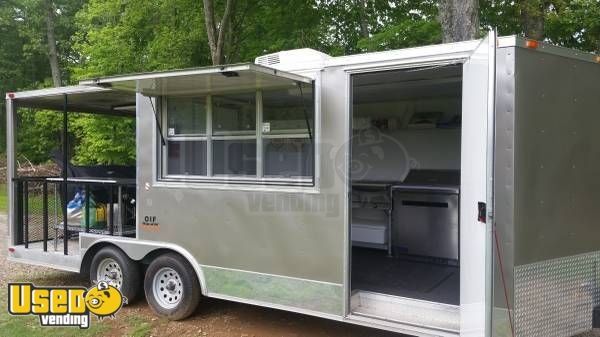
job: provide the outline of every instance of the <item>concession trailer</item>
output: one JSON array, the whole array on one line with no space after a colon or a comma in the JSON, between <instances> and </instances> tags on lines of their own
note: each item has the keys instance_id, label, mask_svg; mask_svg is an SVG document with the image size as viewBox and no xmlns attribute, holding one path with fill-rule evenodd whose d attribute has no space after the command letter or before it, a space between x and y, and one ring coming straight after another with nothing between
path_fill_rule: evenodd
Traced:
<instances>
[{"instance_id":1,"label":"concession trailer","mask_svg":"<svg viewBox=\"0 0 600 337\"><path fill-rule=\"evenodd\" d=\"M143 292L155 313L176 320L188 317L205 296L302 313L416 336L569 336L592 329L594 308L600 304L600 225L597 211L600 205L600 93L596 83L600 77L600 57L517 37L497 38L493 32L481 40L338 57L305 48L260 56L252 63L89 79L72 86L7 94L9 214L9 260L86 274L93 281L105 280L119 287L130 301ZM136 165L82 167L70 162L69 124L79 113L106 115L135 121ZM20 109L54 110L62 114L64 136L57 156L62 175L51 177L26 177L17 175L15 150Z\"/></svg>"}]
</instances>

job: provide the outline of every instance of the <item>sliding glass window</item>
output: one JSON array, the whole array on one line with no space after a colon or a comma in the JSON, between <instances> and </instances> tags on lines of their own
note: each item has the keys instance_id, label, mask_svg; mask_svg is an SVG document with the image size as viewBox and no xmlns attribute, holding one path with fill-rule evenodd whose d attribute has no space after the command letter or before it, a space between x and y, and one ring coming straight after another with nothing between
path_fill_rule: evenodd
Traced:
<instances>
[{"instance_id":1,"label":"sliding glass window","mask_svg":"<svg viewBox=\"0 0 600 337\"><path fill-rule=\"evenodd\" d=\"M166 146L167 156L166 171L168 175L179 175L202 176L207 175L207 139L206 135L207 105L206 97L196 97L192 98L184 97L170 97L166 99L167 113L167 133Z\"/></svg>"},{"instance_id":2,"label":"sliding glass window","mask_svg":"<svg viewBox=\"0 0 600 337\"><path fill-rule=\"evenodd\" d=\"M162 120L167 122L167 145L162 148L166 153L163 169L163 178L206 181L238 181L248 183L271 183L312 185L314 181L314 95L311 84L283 89L258 91L230 94L221 94L204 97L167 97L164 101L163 109L166 113Z\"/></svg>"},{"instance_id":3,"label":"sliding glass window","mask_svg":"<svg viewBox=\"0 0 600 337\"><path fill-rule=\"evenodd\" d=\"M256 119L257 109L255 92L241 94L212 96L213 137L212 146L213 174L217 176L222 175L226 176L233 175L256 177L256 138Z\"/></svg>"},{"instance_id":4,"label":"sliding glass window","mask_svg":"<svg viewBox=\"0 0 600 337\"><path fill-rule=\"evenodd\" d=\"M263 106L262 140L263 150L263 168L265 177L304 178L309 178L313 176L314 164L313 155L314 111L313 94L311 88L303 88L264 92L262 96Z\"/></svg>"}]
</instances>

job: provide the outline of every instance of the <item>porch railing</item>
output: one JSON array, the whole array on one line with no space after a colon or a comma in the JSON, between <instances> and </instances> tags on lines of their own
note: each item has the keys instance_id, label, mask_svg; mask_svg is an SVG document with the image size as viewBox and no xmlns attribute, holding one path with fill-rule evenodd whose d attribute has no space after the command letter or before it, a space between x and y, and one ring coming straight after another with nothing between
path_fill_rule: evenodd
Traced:
<instances>
[{"instance_id":1,"label":"porch railing","mask_svg":"<svg viewBox=\"0 0 600 337\"><path fill-rule=\"evenodd\" d=\"M16 224L14 238L15 244L30 248L33 244L47 252L49 242L54 242L54 250L58 249L58 241L63 238L63 250L65 255L69 255L69 239L76 237L82 232L99 234L125 236L135 236L136 221L135 216L135 179L118 179L68 178L65 190L63 178L57 177L20 177L13 179L15 194L14 211ZM64 208L74 198L77 193L80 197L81 207L64 212ZM63 218L67 213L67 220Z\"/></svg>"}]
</instances>

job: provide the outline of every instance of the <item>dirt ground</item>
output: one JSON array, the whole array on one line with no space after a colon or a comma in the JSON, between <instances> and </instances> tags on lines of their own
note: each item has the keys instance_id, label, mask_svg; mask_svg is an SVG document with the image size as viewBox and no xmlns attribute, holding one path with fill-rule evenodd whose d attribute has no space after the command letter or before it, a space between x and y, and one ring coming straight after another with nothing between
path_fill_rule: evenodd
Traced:
<instances>
[{"instance_id":1,"label":"dirt ground","mask_svg":"<svg viewBox=\"0 0 600 337\"><path fill-rule=\"evenodd\" d=\"M91 335L112 336L174 336L181 337L194 336L287 337L313 336L317 337L336 336L360 337L367 336L396 337L400 335L373 329L277 310L213 299L203 298L199 307L193 316L182 322L172 322L156 317L143 299L122 309L114 320L108 319L98 323L94 318L92 324L100 324L102 329L95 333L86 332ZM6 258L7 250L7 234L6 217L0 214L0 295L0 308L6 308L6 282L31 282L37 285L88 285L87 280L76 274L58 271L47 268L30 266L8 262ZM40 329L32 316L31 329ZM16 319L5 315L5 320Z\"/></svg>"},{"instance_id":2,"label":"dirt ground","mask_svg":"<svg viewBox=\"0 0 600 337\"><path fill-rule=\"evenodd\" d=\"M331 337L335 336L358 337L403 337L402 335L309 316L215 299L203 298L197 310L190 318L180 322L173 322L158 318L150 309L143 298L119 311L115 319L106 319L100 322L93 319L92 324L96 329L82 331L77 328L67 328L52 331L62 336L100 336L121 337L125 336L144 337L180 337L203 336L228 337L232 336L245 337ZM7 248L7 235L6 216L0 213L0 309L0 337L26 336L30 337L48 336L48 330L41 329L35 317L19 318L11 317L4 311L6 307L6 283L11 282L30 282L36 285L45 285L88 286L88 281L78 274L58 271L51 269L8 262L6 258ZM600 337L600 330L594 330L575 337ZM20 320L11 324L10 320ZM73 329L66 333L64 329ZM16 326L20 328L12 330Z\"/></svg>"}]
</instances>

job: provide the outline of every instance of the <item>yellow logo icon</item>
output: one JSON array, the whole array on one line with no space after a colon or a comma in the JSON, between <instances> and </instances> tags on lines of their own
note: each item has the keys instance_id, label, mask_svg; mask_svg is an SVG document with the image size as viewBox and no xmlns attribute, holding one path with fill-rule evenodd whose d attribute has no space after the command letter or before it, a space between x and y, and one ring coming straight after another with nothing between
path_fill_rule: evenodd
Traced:
<instances>
[{"instance_id":1,"label":"yellow logo icon","mask_svg":"<svg viewBox=\"0 0 600 337\"><path fill-rule=\"evenodd\" d=\"M30 283L9 283L8 302L8 310L11 315L35 315L39 317L41 326L77 326L81 328L89 328L91 312L100 319L114 316L127 300L117 288L103 281L88 289L81 287L37 287Z\"/></svg>"},{"instance_id":2,"label":"yellow logo icon","mask_svg":"<svg viewBox=\"0 0 600 337\"><path fill-rule=\"evenodd\" d=\"M109 285L105 282L99 282L97 286L89 289L85 297L85 302L88 310L100 318L108 316L113 316L122 306L126 301L119 290L113 286Z\"/></svg>"}]
</instances>

